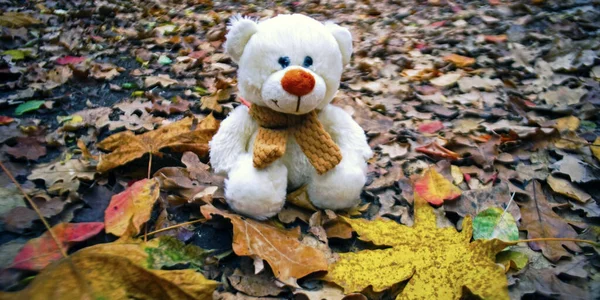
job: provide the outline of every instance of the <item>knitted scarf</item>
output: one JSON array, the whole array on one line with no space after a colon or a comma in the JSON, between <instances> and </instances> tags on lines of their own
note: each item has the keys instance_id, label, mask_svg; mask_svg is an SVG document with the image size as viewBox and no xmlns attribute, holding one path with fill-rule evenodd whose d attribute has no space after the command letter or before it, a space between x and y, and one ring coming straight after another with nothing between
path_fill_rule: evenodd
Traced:
<instances>
[{"instance_id":1,"label":"knitted scarf","mask_svg":"<svg viewBox=\"0 0 600 300\"><path fill-rule=\"evenodd\" d=\"M285 152L288 134L292 134L312 165L320 175L325 173L336 166L342 159L341 151L331 137L324 129L318 119L316 109L304 115L295 115L278 112L263 106L251 105L249 112L251 116L259 125L259 130L254 143L253 150L253 164L255 168L261 169L266 167L274 161L283 156Z\"/></svg>"}]
</instances>

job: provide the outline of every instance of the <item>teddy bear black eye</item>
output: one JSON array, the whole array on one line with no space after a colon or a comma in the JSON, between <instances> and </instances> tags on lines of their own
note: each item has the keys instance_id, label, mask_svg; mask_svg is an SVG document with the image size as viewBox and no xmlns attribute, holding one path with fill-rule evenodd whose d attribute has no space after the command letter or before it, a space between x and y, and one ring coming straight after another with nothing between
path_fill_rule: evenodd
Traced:
<instances>
[{"instance_id":1,"label":"teddy bear black eye","mask_svg":"<svg viewBox=\"0 0 600 300\"><path fill-rule=\"evenodd\" d=\"M312 57L308 56L307 55L304 59L303 66L307 68L311 66L312 66L313 62L313 61Z\"/></svg>"},{"instance_id":2,"label":"teddy bear black eye","mask_svg":"<svg viewBox=\"0 0 600 300\"><path fill-rule=\"evenodd\" d=\"M288 67L290 65L290 61L289 57L285 56L283 56L278 59L278 63L284 68Z\"/></svg>"}]
</instances>

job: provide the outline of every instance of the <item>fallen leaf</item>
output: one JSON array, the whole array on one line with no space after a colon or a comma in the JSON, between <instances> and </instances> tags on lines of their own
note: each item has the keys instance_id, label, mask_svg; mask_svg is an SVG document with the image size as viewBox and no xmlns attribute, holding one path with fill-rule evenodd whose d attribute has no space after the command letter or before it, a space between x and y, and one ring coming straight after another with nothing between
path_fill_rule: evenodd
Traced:
<instances>
[{"instance_id":1,"label":"fallen leaf","mask_svg":"<svg viewBox=\"0 0 600 300\"><path fill-rule=\"evenodd\" d=\"M230 220L233 225L234 230L233 237L233 251L240 256L249 256L266 260L271 267L275 276L280 280L287 283L294 280L315 272L327 270L327 262L323 253L311 247L301 244L298 240L299 236L299 232L295 230L283 230L254 220L243 218L237 215L224 212L209 205L205 205L200 208L202 213L208 220L212 219L212 215L220 215Z\"/></svg>"},{"instance_id":2,"label":"fallen leaf","mask_svg":"<svg viewBox=\"0 0 600 300\"><path fill-rule=\"evenodd\" d=\"M505 34L501 35L485 35L484 38L485 41L491 43L502 43L507 41L507 35L503 35Z\"/></svg>"},{"instance_id":3,"label":"fallen leaf","mask_svg":"<svg viewBox=\"0 0 600 300\"><path fill-rule=\"evenodd\" d=\"M537 180L527 185L526 191L532 196L522 195L523 201L517 202L521 208L522 219L520 229L528 232L526 237L530 239L537 238L577 238L577 232L562 218L553 211L551 206L546 197L540 183ZM571 255L564 247L574 252L580 252L581 250L577 244L567 241L560 241L556 242L530 242L529 244L532 249L538 251L541 249L544 256L552 262L556 262L562 257L570 257Z\"/></svg>"},{"instance_id":4,"label":"fallen leaf","mask_svg":"<svg viewBox=\"0 0 600 300\"><path fill-rule=\"evenodd\" d=\"M345 219L359 235L360 239L391 248L376 250L365 250L354 253L340 253L340 260L331 265L325 279L341 286L345 292L359 292L370 286L376 292L381 291L410 278L405 288L396 299L435 299L442 295L448 299L459 299L465 287L474 295L488 299L508 299L508 284L503 269L497 266L494 260L496 253L509 245L499 240L477 240L471 243L472 228L470 216L463 219L463 231L459 233L453 227L445 228L437 228L435 215L431 206L415 192L415 222L413 227L408 227L389 220L368 221L363 219Z\"/></svg>"},{"instance_id":5,"label":"fallen leaf","mask_svg":"<svg viewBox=\"0 0 600 300\"><path fill-rule=\"evenodd\" d=\"M492 207L485 210L476 215L473 221L473 239L483 239L487 240L496 238L507 242L519 240L519 232L515 220L510 213L496 207Z\"/></svg>"},{"instance_id":6,"label":"fallen leaf","mask_svg":"<svg viewBox=\"0 0 600 300\"><path fill-rule=\"evenodd\" d=\"M145 179L138 181L122 192L113 196L110 203L105 211L105 218L106 232L119 236L126 234L131 224L136 231L130 234L135 234L139 233L143 224L149 220L152 208L160 193L158 180L153 179Z\"/></svg>"},{"instance_id":7,"label":"fallen leaf","mask_svg":"<svg viewBox=\"0 0 600 300\"><path fill-rule=\"evenodd\" d=\"M227 277L229 282L235 290L240 291L247 295L260 297L267 296L276 296L285 290L277 286L275 282L275 279L270 272L262 272L259 274L245 274L240 269L236 269L233 274Z\"/></svg>"},{"instance_id":8,"label":"fallen leaf","mask_svg":"<svg viewBox=\"0 0 600 300\"><path fill-rule=\"evenodd\" d=\"M323 300L325 299L330 300L367 300L367 297L361 294L355 293L345 295L342 290L338 287L332 284L324 284L322 288L318 290L310 290L298 289L294 291L294 300Z\"/></svg>"},{"instance_id":9,"label":"fallen leaf","mask_svg":"<svg viewBox=\"0 0 600 300\"><path fill-rule=\"evenodd\" d=\"M17 137L16 140L17 144L13 147L9 147L7 146L3 147L4 151L9 154L13 157L19 159L36 160L41 157L46 155L47 151L46 147L43 140L37 137Z\"/></svg>"},{"instance_id":10,"label":"fallen leaf","mask_svg":"<svg viewBox=\"0 0 600 300\"><path fill-rule=\"evenodd\" d=\"M5 116L0 116L0 125L7 125L13 122L14 122L15 119L11 117Z\"/></svg>"},{"instance_id":11,"label":"fallen leaf","mask_svg":"<svg viewBox=\"0 0 600 300\"><path fill-rule=\"evenodd\" d=\"M75 65L86 60L86 57L85 57L65 56L64 57L58 58L55 62L56 64L63 65Z\"/></svg>"},{"instance_id":12,"label":"fallen leaf","mask_svg":"<svg viewBox=\"0 0 600 300\"><path fill-rule=\"evenodd\" d=\"M16 12L4 12L0 17L0 25L8 27L27 27L31 25L40 24L43 22L35 18L28 14Z\"/></svg>"},{"instance_id":13,"label":"fallen leaf","mask_svg":"<svg viewBox=\"0 0 600 300\"><path fill-rule=\"evenodd\" d=\"M47 101L39 100L31 100L33 101L28 101L21 104L15 109L15 115L19 116L20 115L25 114L23 113L34 111L40 109L46 102Z\"/></svg>"},{"instance_id":14,"label":"fallen leaf","mask_svg":"<svg viewBox=\"0 0 600 300\"><path fill-rule=\"evenodd\" d=\"M422 123L424 124L419 125L418 129L420 132L432 134L444 128L444 126L442 122L440 121L431 121L433 122Z\"/></svg>"},{"instance_id":15,"label":"fallen leaf","mask_svg":"<svg viewBox=\"0 0 600 300\"><path fill-rule=\"evenodd\" d=\"M418 195L428 202L435 205L439 205L443 204L445 200L451 200L455 199L461 195L461 190L440 174L433 167L426 170L423 175L414 184L414 190L416 195Z\"/></svg>"},{"instance_id":16,"label":"fallen leaf","mask_svg":"<svg viewBox=\"0 0 600 300\"><path fill-rule=\"evenodd\" d=\"M202 274L190 269L182 270L155 270L147 269L147 264L151 256L141 247L131 247L124 251L103 253L103 250L110 249L114 244L109 243L85 248L62 260L47 267L24 289L18 292L11 293L1 292L0 299L47 299L49 294L58 299L125 299L129 298L148 299L210 299L213 292L217 286L217 282L205 278Z\"/></svg>"},{"instance_id":17,"label":"fallen leaf","mask_svg":"<svg viewBox=\"0 0 600 300\"><path fill-rule=\"evenodd\" d=\"M404 146L397 143L395 143L391 145L380 145L381 150L382 154L388 155L391 159L395 160L396 159L403 158L407 154L409 149L409 145Z\"/></svg>"},{"instance_id":18,"label":"fallen leaf","mask_svg":"<svg viewBox=\"0 0 600 300\"><path fill-rule=\"evenodd\" d=\"M550 90L540 95L540 98L544 100L548 104L554 106L562 107L579 103L581 98L586 94L587 94L587 90L582 88L572 89L566 86L562 86L554 90Z\"/></svg>"},{"instance_id":19,"label":"fallen leaf","mask_svg":"<svg viewBox=\"0 0 600 300\"><path fill-rule=\"evenodd\" d=\"M588 202L592 197L587 193L578 187L574 185L569 181L561 178L551 175L547 177L547 182L548 184L554 192L564 195L579 202L584 203Z\"/></svg>"},{"instance_id":20,"label":"fallen leaf","mask_svg":"<svg viewBox=\"0 0 600 300\"><path fill-rule=\"evenodd\" d=\"M522 269L527 266L529 260L527 256L521 252L509 250L506 250L501 252L496 255L496 262L505 265L505 271L508 271L509 269L513 269L517 271Z\"/></svg>"},{"instance_id":21,"label":"fallen leaf","mask_svg":"<svg viewBox=\"0 0 600 300\"><path fill-rule=\"evenodd\" d=\"M463 56L455 54L451 54L444 57L444 61L450 62L460 68L463 68L472 66L476 61L474 58Z\"/></svg>"},{"instance_id":22,"label":"fallen leaf","mask_svg":"<svg viewBox=\"0 0 600 300\"><path fill-rule=\"evenodd\" d=\"M144 84L146 88L150 88L159 85L164 88L168 87L172 85L180 83L177 80L173 79L172 80L168 74L160 74L156 76L149 76L145 78Z\"/></svg>"},{"instance_id":23,"label":"fallen leaf","mask_svg":"<svg viewBox=\"0 0 600 300\"><path fill-rule=\"evenodd\" d=\"M593 154L596 158L596 159L600 161L600 137L597 137L594 142L590 147L591 150Z\"/></svg>"},{"instance_id":24,"label":"fallen leaf","mask_svg":"<svg viewBox=\"0 0 600 300\"><path fill-rule=\"evenodd\" d=\"M586 163L578 159L571 155L565 155L561 160L549 166L554 169L553 173L559 173L564 174L569 176L572 182L583 183L596 182L600 180L600 172L597 168Z\"/></svg>"},{"instance_id":25,"label":"fallen leaf","mask_svg":"<svg viewBox=\"0 0 600 300\"><path fill-rule=\"evenodd\" d=\"M510 201L511 197L508 184L503 181L501 183L494 186L475 190L464 191L460 199L456 201L448 201L444 202L444 209L447 211L456 213L462 217L466 217L468 215L474 216L489 208L498 207L504 210ZM513 202L507 210L513 217L517 221L521 219L521 213L519 207Z\"/></svg>"},{"instance_id":26,"label":"fallen leaf","mask_svg":"<svg viewBox=\"0 0 600 300\"><path fill-rule=\"evenodd\" d=\"M561 118L555 120L556 123L555 126L559 132L568 131L576 131L579 127L581 122L580 122L579 118L578 118L574 116L569 116Z\"/></svg>"},{"instance_id":27,"label":"fallen leaf","mask_svg":"<svg viewBox=\"0 0 600 300\"><path fill-rule=\"evenodd\" d=\"M436 86L442 87L446 87L455 84L462 76L461 74L457 73L452 73L448 74L445 74L439 77L430 80L430 83Z\"/></svg>"},{"instance_id":28,"label":"fallen leaf","mask_svg":"<svg viewBox=\"0 0 600 300\"><path fill-rule=\"evenodd\" d=\"M97 144L97 147L112 152L106 155L101 156L97 168L98 172L105 172L141 157L145 154L157 155L160 156L160 150L164 148L169 148L173 151L180 152L190 151L195 153L200 156L205 156L208 152L208 143L217 130L219 123L211 114L207 117L196 124L197 120L189 117L146 133L140 135L136 135L129 131L121 132L110 136Z\"/></svg>"},{"instance_id":29,"label":"fallen leaf","mask_svg":"<svg viewBox=\"0 0 600 300\"><path fill-rule=\"evenodd\" d=\"M40 164L32 170L32 172L27 178L30 180L44 180L46 188L51 189L55 185L59 183L67 183L72 182L76 179L86 180L89 181L93 180L96 173L95 167L80 159L71 159L67 161L58 160L52 163L44 164Z\"/></svg>"},{"instance_id":30,"label":"fallen leaf","mask_svg":"<svg viewBox=\"0 0 600 300\"><path fill-rule=\"evenodd\" d=\"M40 271L53 262L60 259L62 255L56 243L48 231L47 231L39 237L29 240L14 259L11 267L14 268L33 271ZM52 232L56 238L60 241L62 248L66 251L73 245L79 242L84 241L94 236L104 229L104 223L100 222L94 222L92 223L60 223L52 227Z\"/></svg>"},{"instance_id":31,"label":"fallen leaf","mask_svg":"<svg viewBox=\"0 0 600 300\"><path fill-rule=\"evenodd\" d=\"M521 274L517 275L518 281L517 285L513 288L511 288L511 298L520 299L523 295L532 294L538 294L542 297L561 299L583 300L590 299L590 295L588 291L577 286L562 281L556 276L554 274L551 269L539 269L529 268L527 271Z\"/></svg>"},{"instance_id":32,"label":"fallen leaf","mask_svg":"<svg viewBox=\"0 0 600 300\"><path fill-rule=\"evenodd\" d=\"M95 63L90 69L90 76L96 79L100 79L109 81L113 79L121 73L118 71L118 67L112 64L106 63Z\"/></svg>"}]
</instances>

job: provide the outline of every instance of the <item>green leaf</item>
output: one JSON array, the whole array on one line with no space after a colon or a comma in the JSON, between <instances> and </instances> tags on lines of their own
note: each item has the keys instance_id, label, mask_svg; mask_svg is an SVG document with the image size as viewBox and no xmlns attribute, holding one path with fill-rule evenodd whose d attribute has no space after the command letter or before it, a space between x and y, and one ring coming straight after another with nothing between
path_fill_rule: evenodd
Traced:
<instances>
[{"instance_id":1,"label":"green leaf","mask_svg":"<svg viewBox=\"0 0 600 300\"><path fill-rule=\"evenodd\" d=\"M163 267L171 267L180 264L190 264L193 268L200 269L204 264L205 259L211 252L194 245L187 245L173 237L166 236L162 236L158 245L158 247L154 248L153 247L145 248L145 252L149 255L148 260L148 267L155 269L160 269Z\"/></svg>"},{"instance_id":2,"label":"green leaf","mask_svg":"<svg viewBox=\"0 0 600 300\"><path fill-rule=\"evenodd\" d=\"M38 109L45 103L45 101L39 100L32 100L34 101L30 101L20 104L15 110L15 115L21 115L24 113L37 110Z\"/></svg>"},{"instance_id":3,"label":"green leaf","mask_svg":"<svg viewBox=\"0 0 600 300\"><path fill-rule=\"evenodd\" d=\"M22 50L9 50L2 52L3 55L7 55L10 56L13 61L17 61L25 59L27 52L26 52Z\"/></svg>"},{"instance_id":4,"label":"green leaf","mask_svg":"<svg viewBox=\"0 0 600 300\"><path fill-rule=\"evenodd\" d=\"M473 220L473 239L483 239L487 240L495 238L505 241L516 241L519 237L518 228L512 215L508 212L504 213L502 209L494 207L495 208L489 208L479 213Z\"/></svg>"},{"instance_id":5,"label":"green leaf","mask_svg":"<svg viewBox=\"0 0 600 300\"><path fill-rule=\"evenodd\" d=\"M505 265L506 271L509 268L511 268L518 271L526 266L528 262L528 256L523 253L515 251L509 250L504 251L500 252L496 255L496 262Z\"/></svg>"},{"instance_id":6,"label":"green leaf","mask_svg":"<svg viewBox=\"0 0 600 300\"><path fill-rule=\"evenodd\" d=\"M161 55L158 60L158 64L159 63L162 65L168 65L172 63L172 60L168 57L164 55Z\"/></svg>"}]
</instances>

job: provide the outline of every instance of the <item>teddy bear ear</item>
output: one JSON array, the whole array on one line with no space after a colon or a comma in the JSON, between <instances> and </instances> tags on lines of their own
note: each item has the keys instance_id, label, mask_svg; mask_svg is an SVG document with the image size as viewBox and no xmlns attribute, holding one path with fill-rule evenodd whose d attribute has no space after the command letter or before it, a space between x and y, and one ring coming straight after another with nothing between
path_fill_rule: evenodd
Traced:
<instances>
[{"instance_id":1,"label":"teddy bear ear","mask_svg":"<svg viewBox=\"0 0 600 300\"><path fill-rule=\"evenodd\" d=\"M326 28L330 31L336 40L339 46L342 56L343 65L345 66L349 64L351 56L353 51L352 42L352 36L349 30L334 23L329 22L325 24Z\"/></svg>"},{"instance_id":2,"label":"teddy bear ear","mask_svg":"<svg viewBox=\"0 0 600 300\"><path fill-rule=\"evenodd\" d=\"M230 18L230 22L228 26L229 31L226 36L226 41L224 46L226 53L230 55L235 62L238 62L243 53L245 47L252 35L258 31L258 24L249 18L243 17L239 14Z\"/></svg>"}]
</instances>

